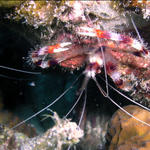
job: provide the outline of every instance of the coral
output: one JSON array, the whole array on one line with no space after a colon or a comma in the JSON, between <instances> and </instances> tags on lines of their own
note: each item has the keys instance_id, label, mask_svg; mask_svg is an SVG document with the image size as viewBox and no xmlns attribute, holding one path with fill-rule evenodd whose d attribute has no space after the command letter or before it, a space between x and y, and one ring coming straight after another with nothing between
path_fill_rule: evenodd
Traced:
<instances>
[{"instance_id":1,"label":"coral","mask_svg":"<svg viewBox=\"0 0 150 150\"><path fill-rule=\"evenodd\" d=\"M144 150L148 150L150 146L150 133L149 129L150 127L143 124L131 117L130 117L126 114L120 110L118 110L112 117L108 130L107 139L109 141L110 145L108 149L111 150L129 150L133 149ZM125 111L126 110L137 118L150 124L150 122L149 118L150 112L147 111L137 106L133 105L129 105L124 107Z\"/></svg>"},{"instance_id":2,"label":"coral","mask_svg":"<svg viewBox=\"0 0 150 150\"><path fill-rule=\"evenodd\" d=\"M63 145L71 145L75 144L79 142L79 139L83 137L83 131L79 128L77 124L73 122L69 122L71 121L67 119L60 119L56 113L54 111L54 115L52 116L53 120L54 118L55 124L52 128L48 130L42 135L36 137L30 138L23 134L24 133L19 133L13 130L3 126L1 126L0 139L0 150L6 150L4 149L11 150L20 150L18 149L27 150L37 150L41 149L44 150L48 150L46 149L52 150L56 149L57 150L61 150Z\"/></svg>"}]
</instances>

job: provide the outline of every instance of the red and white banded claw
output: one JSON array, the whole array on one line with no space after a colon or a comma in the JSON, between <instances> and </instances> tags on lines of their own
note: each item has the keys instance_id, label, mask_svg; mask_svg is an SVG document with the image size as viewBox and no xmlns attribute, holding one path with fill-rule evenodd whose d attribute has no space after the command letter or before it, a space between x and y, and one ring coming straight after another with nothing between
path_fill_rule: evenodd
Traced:
<instances>
[{"instance_id":1,"label":"red and white banded claw","mask_svg":"<svg viewBox=\"0 0 150 150\"><path fill-rule=\"evenodd\" d=\"M51 54L55 53L59 53L60 52L69 50L69 47L66 47L72 44L71 42L62 42L64 43L55 44L57 45L46 46L39 49L38 54L39 55Z\"/></svg>"},{"instance_id":2,"label":"red and white banded claw","mask_svg":"<svg viewBox=\"0 0 150 150\"><path fill-rule=\"evenodd\" d=\"M86 27L79 27L77 33L80 35L94 37L105 39L115 41L120 43L117 44L125 44L139 51L142 51L143 50L143 46L142 43L141 43L137 40L129 36L124 35L112 32L109 32L98 29Z\"/></svg>"}]
</instances>

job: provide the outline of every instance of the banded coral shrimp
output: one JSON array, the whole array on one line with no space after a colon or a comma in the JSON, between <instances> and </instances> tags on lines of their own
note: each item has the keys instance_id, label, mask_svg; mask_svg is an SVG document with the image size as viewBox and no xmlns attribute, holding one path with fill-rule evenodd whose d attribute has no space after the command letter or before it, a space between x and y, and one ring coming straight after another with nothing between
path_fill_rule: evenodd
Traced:
<instances>
[{"instance_id":1,"label":"banded coral shrimp","mask_svg":"<svg viewBox=\"0 0 150 150\"><path fill-rule=\"evenodd\" d=\"M65 37L62 33L58 38L64 38L64 43L61 42L62 43L60 49L57 49L59 45L55 45L60 42L57 38L56 39L54 43L54 47L49 45L41 48L37 52L37 53L33 52L31 57L33 62L39 65L43 68L48 65L49 66L49 62L47 65L47 58L45 62L45 55L50 52L50 53L55 54L51 57L55 60L51 62L50 58L50 63L57 63L64 67L68 67L69 64L73 65L73 67L80 66L82 62L83 61L79 58L77 63L75 60L59 62L60 61L56 59L58 58L62 58L63 51L67 53L68 52L71 52L71 55L75 53L71 51L75 50L76 49L72 45L72 43L77 45L77 53L80 49L79 55L81 51L81 53L89 53L89 51L93 51L93 55L91 54L86 54L90 56L89 59L87 67L84 73L86 77L85 81L82 86L81 91L85 89L88 79L88 78L92 78L96 81L94 82L98 83L94 75L101 71L100 67L105 66L105 60L106 62L105 73L107 72L114 80L117 79L112 77L111 71L116 70L114 66L110 64L110 66L107 64L108 60L103 58L103 50L105 56L109 50L110 51L112 50L109 49L113 49L117 48L117 50L112 52L112 55L117 59L118 59L115 54L117 53L117 56L120 56L122 51L126 48L127 52L129 49L130 53L123 53L126 59L132 56L128 54L132 54L133 58L129 60L133 60L131 62L127 62L127 60L124 60L128 65L132 65L140 67L138 64L132 64L135 63L133 61L136 55L146 55L144 54L138 53L135 49L141 50L142 48L142 44L133 38L131 38L128 36L122 36L122 34L118 34L111 32L110 33L111 29L106 29L106 31L98 30L100 29L96 30L90 25L87 27L81 24L83 26L79 26L79 28L75 28L77 33L77 35L65 33ZM71 18L76 19L78 20L79 14L75 14L75 15L71 14L68 19L68 16L62 16L61 20L62 19L64 20L73 19ZM111 93L110 91L108 95L108 86L106 86L107 92L103 91L100 87L100 85L96 84L105 97L108 97L111 101L109 94ZM98 37L103 41L99 42L98 43L98 39L93 37L91 38L85 38L83 37L91 36L95 36L96 34L102 36L104 36L104 42L102 37ZM72 46L72 49L68 48L70 49L68 51L67 46ZM118 83L115 84L122 85L120 80ZM73 13L76 13L76 10L73 10ZM146 49L143 53L147 53ZM67 57L71 56L68 53ZM84 15L82 19L86 18L85 17ZM119 39L120 37L120 41L117 41L117 40ZM125 42L127 44L127 48L125 44ZM108 85L107 81L105 85ZM120 44L116 45L117 42ZM119 60L120 62L123 61L123 60ZM82 12L80 14L82 17ZM78 5L81 6L82 9L82 5ZM131 43L128 41L132 41ZM79 44L76 42L80 42ZM128 69L127 67L127 71L129 71ZM85 47L82 46L85 45ZM49 52L46 51L49 50ZM73 18L76 17L78 18ZM70 37L72 36L73 38ZM60 51L60 56L59 54Z\"/></svg>"}]
</instances>

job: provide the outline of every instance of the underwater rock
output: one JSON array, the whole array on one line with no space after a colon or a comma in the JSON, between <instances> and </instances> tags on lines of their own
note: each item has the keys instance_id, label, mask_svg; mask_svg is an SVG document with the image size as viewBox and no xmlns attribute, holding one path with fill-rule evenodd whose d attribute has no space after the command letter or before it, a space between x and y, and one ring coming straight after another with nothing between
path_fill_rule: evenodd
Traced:
<instances>
[{"instance_id":1,"label":"underwater rock","mask_svg":"<svg viewBox=\"0 0 150 150\"><path fill-rule=\"evenodd\" d=\"M146 150L150 149L150 127L138 121L126 114L120 110L118 110L113 116L109 125L107 137L108 142L109 140L110 145L108 149L111 150L134 150L132 149L141 150ZM150 124L150 118L149 120L150 112L147 111L137 106L133 105L128 105L123 108L137 118L149 124Z\"/></svg>"},{"instance_id":2,"label":"underwater rock","mask_svg":"<svg viewBox=\"0 0 150 150\"><path fill-rule=\"evenodd\" d=\"M22 133L17 132L2 125L0 127L0 150L24 150L48 150L46 149L52 150L56 149L57 150L61 150L63 145L72 145L78 143L80 138L83 137L83 131L79 128L77 124L73 122L69 122L71 121L67 119L60 119L58 115L54 112L54 115L50 117L54 118L55 124L52 128L48 130L42 135L36 136L38 137L30 138L28 137Z\"/></svg>"}]
</instances>

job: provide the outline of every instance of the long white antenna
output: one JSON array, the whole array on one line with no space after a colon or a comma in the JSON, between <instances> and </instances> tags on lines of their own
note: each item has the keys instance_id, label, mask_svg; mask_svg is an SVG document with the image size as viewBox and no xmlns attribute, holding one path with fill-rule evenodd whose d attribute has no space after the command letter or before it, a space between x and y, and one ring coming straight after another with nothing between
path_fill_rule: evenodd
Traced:
<instances>
[{"instance_id":1,"label":"long white antenna","mask_svg":"<svg viewBox=\"0 0 150 150\"><path fill-rule=\"evenodd\" d=\"M147 123L134 116L124 109L119 105L111 98L108 96L106 97L113 103L121 110L129 116L142 123L145 125L149 126L150 128L150 124ZM99 84L97 80L96 81L96 77L94 80L96 83L97 86ZM106 93L103 89L103 93L105 93L106 95Z\"/></svg>"},{"instance_id":2,"label":"long white antenna","mask_svg":"<svg viewBox=\"0 0 150 150\"><path fill-rule=\"evenodd\" d=\"M105 77L106 83L105 81L106 85L106 97L109 96L108 82L107 72L106 67L106 60L105 62L104 50L102 46L101 49L104 65L104 69Z\"/></svg>"},{"instance_id":3,"label":"long white antenna","mask_svg":"<svg viewBox=\"0 0 150 150\"><path fill-rule=\"evenodd\" d=\"M22 70L13 68L0 65L0 69L1 68L14 71L28 74L33 74L38 75L42 73L40 72L34 72Z\"/></svg>"},{"instance_id":4,"label":"long white antenna","mask_svg":"<svg viewBox=\"0 0 150 150\"><path fill-rule=\"evenodd\" d=\"M84 115L86 104L87 96L87 92L85 87L85 93L84 102L81 115L78 125L79 126L80 126ZM70 144L67 150L70 150L71 146ZM82 91L81 90L81 92L82 92ZM80 94L81 94L81 93L80 92Z\"/></svg>"},{"instance_id":5,"label":"long white antenna","mask_svg":"<svg viewBox=\"0 0 150 150\"><path fill-rule=\"evenodd\" d=\"M78 125L79 126L80 126L84 115L86 104L87 96L87 92L85 88L85 94L83 107L80 119Z\"/></svg>"},{"instance_id":6,"label":"long white antenna","mask_svg":"<svg viewBox=\"0 0 150 150\"><path fill-rule=\"evenodd\" d=\"M75 107L79 101L85 89L82 89L82 90L79 95L76 101L72 107L69 111L63 118L67 118L67 117L72 111Z\"/></svg>"},{"instance_id":7,"label":"long white antenna","mask_svg":"<svg viewBox=\"0 0 150 150\"><path fill-rule=\"evenodd\" d=\"M131 21L134 28L136 32L141 43L142 45L143 43L143 41L140 35L138 30L132 17L130 13L130 15Z\"/></svg>"},{"instance_id":8,"label":"long white antenna","mask_svg":"<svg viewBox=\"0 0 150 150\"><path fill-rule=\"evenodd\" d=\"M135 101L130 98L124 94L122 93L118 90L109 84L108 84L110 88L111 88L118 93L124 97L128 100L141 107L149 111L150 113L150 109L146 107ZM100 78L105 82L105 81L101 76Z\"/></svg>"}]
</instances>

